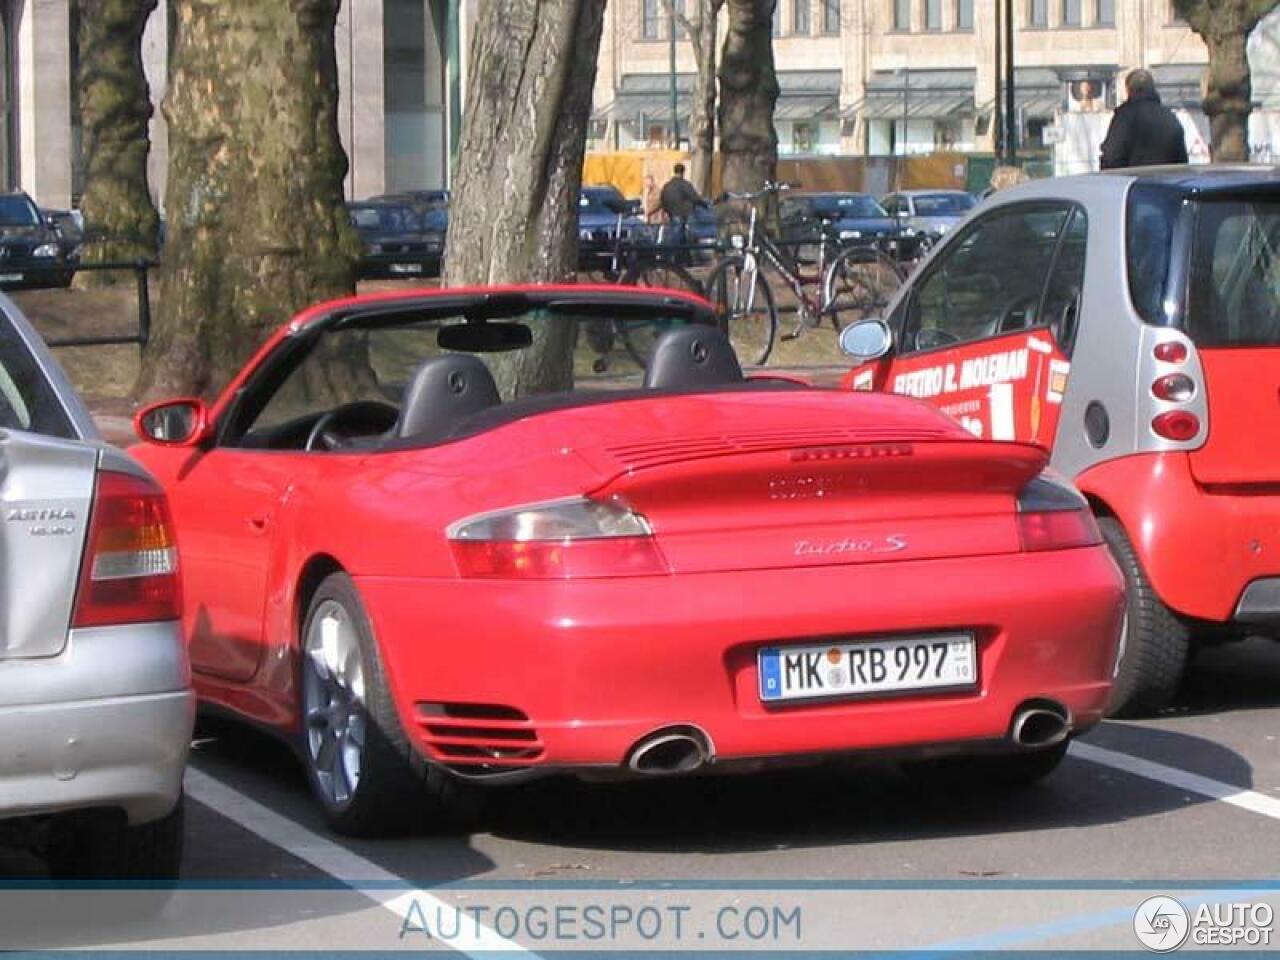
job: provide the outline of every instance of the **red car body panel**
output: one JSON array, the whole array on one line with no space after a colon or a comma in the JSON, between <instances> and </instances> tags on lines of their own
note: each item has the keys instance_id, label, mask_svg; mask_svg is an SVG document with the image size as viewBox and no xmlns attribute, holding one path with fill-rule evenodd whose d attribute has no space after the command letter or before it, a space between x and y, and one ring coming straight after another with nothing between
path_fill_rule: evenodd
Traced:
<instances>
[{"instance_id":1,"label":"red car body panel","mask_svg":"<svg viewBox=\"0 0 1280 960\"><path fill-rule=\"evenodd\" d=\"M1280 547L1280 496L1261 493L1257 488L1204 488L1195 475L1195 453L1173 452L1130 456L1109 461L1085 471L1075 480L1079 488L1119 519L1143 557L1144 568L1156 592L1170 607L1187 616L1218 622L1229 621L1247 583L1275 575ZM1134 489L1144 492L1141 498L1132 496Z\"/></svg>"},{"instance_id":2,"label":"red car body panel","mask_svg":"<svg viewBox=\"0 0 1280 960\"><path fill-rule=\"evenodd\" d=\"M298 730L298 640L311 572L342 570L352 575L367 609L403 727L427 757L459 767L475 763L476 744L519 742L518 755L484 761L486 766L561 767L620 765L638 738L665 724L696 724L723 758L750 758L1002 739L1016 707L1030 698L1060 702L1077 730L1098 721L1110 687L1123 606L1123 583L1102 545L1029 553L1021 549L1014 498L1045 465L1046 453L1030 445L984 445L928 405L904 398L768 385L734 390L650 396L544 411L434 446L336 453L145 445L135 450L168 492L179 533L192 655L201 699L285 732ZM581 495L621 499L648 519L669 574L569 580L468 579L460 576L444 530L459 520L493 510ZM756 652L762 645L971 629L979 642L979 684L975 690L768 708L759 701ZM211 410L216 423L257 365L292 331L342 310L493 292L448 290L356 298L311 309L269 342ZM441 716L440 704L461 705L472 715L466 722Z\"/></svg>"}]
</instances>

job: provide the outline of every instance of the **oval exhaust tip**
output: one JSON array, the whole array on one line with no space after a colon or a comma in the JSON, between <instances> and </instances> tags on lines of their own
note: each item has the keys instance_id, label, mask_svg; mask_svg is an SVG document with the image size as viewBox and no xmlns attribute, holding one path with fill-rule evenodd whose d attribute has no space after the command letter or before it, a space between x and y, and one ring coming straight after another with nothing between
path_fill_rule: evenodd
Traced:
<instances>
[{"instance_id":1,"label":"oval exhaust tip","mask_svg":"<svg viewBox=\"0 0 1280 960\"><path fill-rule=\"evenodd\" d=\"M703 741L696 735L682 730L655 733L642 740L632 751L627 767L635 772L645 774L675 774L692 772L707 763L708 751Z\"/></svg>"},{"instance_id":2,"label":"oval exhaust tip","mask_svg":"<svg viewBox=\"0 0 1280 960\"><path fill-rule=\"evenodd\" d=\"M1066 714L1055 708L1044 706L1024 708L1016 712L1011 731L1011 738L1021 746L1031 748L1041 748L1053 746L1063 741L1071 733Z\"/></svg>"}]
</instances>

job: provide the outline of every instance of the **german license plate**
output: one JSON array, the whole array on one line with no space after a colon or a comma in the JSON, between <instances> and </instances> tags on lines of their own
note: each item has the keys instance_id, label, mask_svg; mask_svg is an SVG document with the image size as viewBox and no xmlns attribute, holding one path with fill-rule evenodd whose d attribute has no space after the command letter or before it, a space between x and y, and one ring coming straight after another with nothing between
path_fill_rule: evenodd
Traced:
<instances>
[{"instance_id":1,"label":"german license plate","mask_svg":"<svg viewBox=\"0 0 1280 960\"><path fill-rule=\"evenodd\" d=\"M423 271L423 265L415 263L397 263L390 265L390 272L400 274L421 274Z\"/></svg>"},{"instance_id":2,"label":"german license plate","mask_svg":"<svg viewBox=\"0 0 1280 960\"><path fill-rule=\"evenodd\" d=\"M25 276L21 273L4 273L0 275L0 283L15 283L22 282Z\"/></svg>"},{"instance_id":3,"label":"german license plate","mask_svg":"<svg viewBox=\"0 0 1280 960\"><path fill-rule=\"evenodd\" d=\"M976 643L971 633L952 633L806 646L765 647L758 652L759 696L766 703L973 686L977 681Z\"/></svg>"}]
</instances>

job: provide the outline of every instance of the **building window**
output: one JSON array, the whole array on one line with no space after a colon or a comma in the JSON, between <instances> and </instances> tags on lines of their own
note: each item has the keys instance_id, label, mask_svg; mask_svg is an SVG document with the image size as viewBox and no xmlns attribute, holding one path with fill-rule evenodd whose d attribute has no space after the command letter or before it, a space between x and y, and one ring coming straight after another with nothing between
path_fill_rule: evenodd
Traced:
<instances>
[{"instance_id":1,"label":"building window","mask_svg":"<svg viewBox=\"0 0 1280 960\"><path fill-rule=\"evenodd\" d=\"M783 23L782 0L775 0L773 9L772 24L772 36L779 37L783 35Z\"/></svg>"},{"instance_id":2,"label":"building window","mask_svg":"<svg viewBox=\"0 0 1280 960\"><path fill-rule=\"evenodd\" d=\"M659 0L641 0L642 6L642 12L641 35L643 39L650 40L660 39L660 19Z\"/></svg>"},{"instance_id":3,"label":"building window","mask_svg":"<svg viewBox=\"0 0 1280 960\"><path fill-rule=\"evenodd\" d=\"M974 27L974 11L973 0L957 0L956 9L956 29L963 31L972 31Z\"/></svg>"},{"instance_id":4,"label":"building window","mask_svg":"<svg viewBox=\"0 0 1280 960\"><path fill-rule=\"evenodd\" d=\"M1079 27L1082 23L1082 0L1062 0L1062 24L1066 27Z\"/></svg>"},{"instance_id":5,"label":"building window","mask_svg":"<svg viewBox=\"0 0 1280 960\"><path fill-rule=\"evenodd\" d=\"M792 127L792 143L793 153L804 154L813 152L815 139L813 124L808 122L795 122Z\"/></svg>"},{"instance_id":6,"label":"building window","mask_svg":"<svg viewBox=\"0 0 1280 960\"><path fill-rule=\"evenodd\" d=\"M840 0L822 0L822 31L826 34L840 34Z\"/></svg>"},{"instance_id":7,"label":"building window","mask_svg":"<svg viewBox=\"0 0 1280 960\"><path fill-rule=\"evenodd\" d=\"M799 35L809 35L811 28L810 18L811 14L811 0L794 0L793 11L792 33Z\"/></svg>"},{"instance_id":8,"label":"building window","mask_svg":"<svg viewBox=\"0 0 1280 960\"><path fill-rule=\"evenodd\" d=\"M1096 0L1095 13L1095 21L1097 26L1102 27L1114 27L1115 23L1115 0Z\"/></svg>"},{"instance_id":9,"label":"building window","mask_svg":"<svg viewBox=\"0 0 1280 960\"><path fill-rule=\"evenodd\" d=\"M925 0L925 29L931 31L940 31L942 28L942 0Z\"/></svg>"},{"instance_id":10,"label":"building window","mask_svg":"<svg viewBox=\"0 0 1280 960\"><path fill-rule=\"evenodd\" d=\"M909 31L911 26L910 21L910 0L892 0L893 6L893 29L897 31Z\"/></svg>"},{"instance_id":11,"label":"building window","mask_svg":"<svg viewBox=\"0 0 1280 960\"><path fill-rule=\"evenodd\" d=\"M1186 22L1178 12L1174 0L1169 0L1168 7L1167 22L1172 25L1184 26Z\"/></svg>"},{"instance_id":12,"label":"building window","mask_svg":"<svg viewBox=\"0 0 1280 960\"><path fill-rule=\"evenodd\" d=\"M1028 21L1030 27L1037 28L1043 28L1048 26L1048 0L1029 0Z\"/></svg>"}]
</instances>

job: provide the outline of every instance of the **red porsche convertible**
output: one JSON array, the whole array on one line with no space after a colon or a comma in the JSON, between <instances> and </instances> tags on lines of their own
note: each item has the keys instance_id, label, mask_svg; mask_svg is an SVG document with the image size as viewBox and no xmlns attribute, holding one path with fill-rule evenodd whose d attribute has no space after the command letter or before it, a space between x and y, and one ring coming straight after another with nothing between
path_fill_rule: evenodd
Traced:
<instances>
[{"instance_id":1,"label":"red porsche convertible","mask_svg":"<svg viewBox=\"0 0 1280 960\"><path fill-rule=\"evenodd\" d=\"M318 799L336 830L363 834L394 828L403 812L474 794L461 781L499 782L552 772L663 775L869 750L962 755L1003 784L1036 780L1057 766L1069 738L1099 721L1113 679L1124 589L1083 498L1045 470L1046 452L1031 446L980 442L938 411L909 398L839 392L743 373L707 302L675 291L550 286L394 293L319 304L273 336L210 409L190 398L151 406L138 415L139 455L168 491L179 535L191 652L201 702L275 730L297 745ZM536 374L527 346L601 319L661 329L641 384L502 400L491 371L526 385Z\"/></svg>"}]
</instances>

